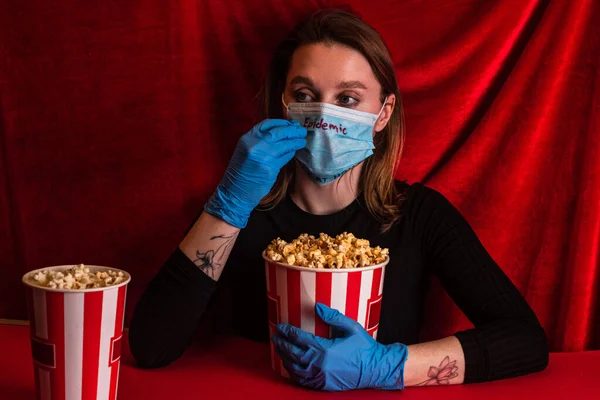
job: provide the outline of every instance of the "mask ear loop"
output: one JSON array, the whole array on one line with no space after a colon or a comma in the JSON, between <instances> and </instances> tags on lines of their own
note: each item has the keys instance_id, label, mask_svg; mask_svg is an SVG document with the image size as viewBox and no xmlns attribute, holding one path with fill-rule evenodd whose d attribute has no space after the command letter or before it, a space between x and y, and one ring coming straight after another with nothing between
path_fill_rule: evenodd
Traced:
<instances>
[{"instance_id":1,"label":"mask ear loop","mask_svg":"<svg viewBox=\"0 0 600 400\"><path fill-rule=\"evenodd\" d=\"M383 102L383 104L378 114L377 113L376 123L379 119L379 118L381 115L387 104L387 101L388 97L387 95Z\"/></svg>"},{"instance_id":2,"label":"mask ear loop","mask_svg":"<svg viewBox=\"0 0 600 400\"><path fill-rule=\"evenodd\" d=\"M285 100L284 99L284 92L282 92L281 97L281 101L282 103L285 108L285 110L283 114L283 116L286 120L288 118L287 116L289 112L289 104L286 104Z\"/></svg>"},{"instance_id":3,"label":"mask ear loop","mask_svg":"<svg viewBox=\"0 0 600 400\"><path fill-rule=\"evenodd\" d=\"M374 125L377 124L378 121L384 109L387 104L387 100L389 96L386 96L386 97L383 102L383 104L379 112L376 117Z\"/></svg>"},{"instance_id":4,"label":"mask ear loop","mask_svg":"<svg viewBox=\"0 0 600 400\"><path fill-rule=\"evenodd\" d=\"M377 118L375 118L375 123L376 125L378 120L379 122L379 117L381 117L381 114L387 105L387 100L389 97L390 96L386 96L384 100L383 98L383 105L381 106L381 110L379 110L379 114L377 114Z\"/></svg>"},{"instance_id":5,"label":"mask ear loop","mask_svg":"<svg viewBox=\"0 0 600 400\"><path fill-rule=\"evenodd\" d=\"M286 111L289 111L289 105L285 103L284 97L284 93L282 93L281 98L282 103L286 109Z\"/></svg>"}]
</instances>

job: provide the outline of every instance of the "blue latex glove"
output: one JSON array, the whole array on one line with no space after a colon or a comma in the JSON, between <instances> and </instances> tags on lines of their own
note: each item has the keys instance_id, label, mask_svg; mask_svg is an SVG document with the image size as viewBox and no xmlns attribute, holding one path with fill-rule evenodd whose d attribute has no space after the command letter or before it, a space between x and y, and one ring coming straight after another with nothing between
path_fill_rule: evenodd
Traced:
<instances>
[{"instance_id":1,"label":"blue latex glove","mask_svg":"<svg viewBox=\"0 0 600 400\"><path fill-rule=\"evenodd\" d=\"M319 317L338 331L338 337L331 339L324 339L287 324L280 324L276 326L277 333L272 338L275 348L291 378L303 386L326 391L339 391L353 389L371 388L392 390L404 388L403 375L407 354L406 346L398 343L389 345L380 344L365 331L359 323L318 302L315 310Z\"/></svg>"},{"instance_id":2,"label":"blue latex glove","mask_svg":"<svg viewBox=\"0 0 600 400\"><path fill-rule=\"evenodd\" d=\"M223 178L213 195L205 206L205 211L224 220L235 227L242 228L246 226L250 214L264 196L268 194L275 182L279 172L294 156L296 152L306 146L306 129L297 122L278 119L267 119L256 125L247 133L240 138L231 160Z\"/></svg>"}]
</instances>

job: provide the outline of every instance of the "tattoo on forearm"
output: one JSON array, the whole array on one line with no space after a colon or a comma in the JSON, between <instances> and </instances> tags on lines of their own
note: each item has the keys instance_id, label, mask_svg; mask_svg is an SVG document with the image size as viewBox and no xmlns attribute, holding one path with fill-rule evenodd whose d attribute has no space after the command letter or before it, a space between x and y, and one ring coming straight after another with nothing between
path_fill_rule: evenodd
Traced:
<instances>
[{"instance_id":1,"label":"tattoo on forearm","mask_svg":"<svg viewBox=\"0 0 600 400\"><path fill-rule=\"evenodd\" d=\"M450 383L450 379L452 379L458 376L458 368L456 365L456 360L450 361L447 355L442 361L438 367L432 366L429 369L428 374L427 372L428 379L416 385L417 386L425 386L442 385L446 385Z\"/></svg>"},{"instance_id":2,"label":"tattoo on forearm","mask_svg":"<svg viewBox=\"0 0 600 400\"><path fill-rule=\"evenodd\" d=\"M196 251L196 259L192 261L205 273L213 279L215 276L215 272L219 270L223 266L223 262L233 245L238 235L238 232L232 234L218 235L210 238L211 241L218 241L217 249L211 249L204 252Z\"/></svg>"}]
</instances>

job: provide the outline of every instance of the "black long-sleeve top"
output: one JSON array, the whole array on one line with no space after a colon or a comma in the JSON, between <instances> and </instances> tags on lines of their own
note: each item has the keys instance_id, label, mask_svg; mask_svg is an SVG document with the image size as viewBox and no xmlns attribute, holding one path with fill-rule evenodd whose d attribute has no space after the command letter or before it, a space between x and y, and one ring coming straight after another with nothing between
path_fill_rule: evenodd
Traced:
<instances>
[{"instance_id":1,"label":"black long-sleeve top","mask_svg":"<svg viewBox=\"0 0 600 400\"><path fill-rule=\"evenodd\" d=\"M230 297L231 322L235 333L256 340L269 341L268 333L265 268L261 254L272 239L279 237L289 242L303 233L336 235L343 232L351 232L357 237L370 240L371 245L389 248L391 258L385 273L380 323L377 340L385 344L399 342L408 345L416 343L423 320L424 302L431 274L437 276L447 292L476 328L455 333L462 346L465 359L465 383L508 378L544 369L549 361L546 335L534 313L520 293L487 252L465 219L447 199L436 191L423 185L398 183L398 187L405 195L402 205L402 218L387 232L382 235L379 223L367 210L361 197L344 209L331 215L313 215L303 211L289 197L270 211L253 211L246 227L240 233L219 282L212 280L178 249L174 251L139 300L131 321L129 334L131 350L140 367L158 367L168 364L180 356L189 345L211 299L220 286L227 286Z\"/></svg>"}]
</instances>

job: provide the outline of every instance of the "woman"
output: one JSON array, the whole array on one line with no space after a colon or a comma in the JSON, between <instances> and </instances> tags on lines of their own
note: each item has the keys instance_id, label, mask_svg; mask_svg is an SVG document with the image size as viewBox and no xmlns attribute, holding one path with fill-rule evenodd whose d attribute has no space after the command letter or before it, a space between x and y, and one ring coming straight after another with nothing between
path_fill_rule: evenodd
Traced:
<instances>
[{"instance_id":1,"label":"woman","mask_svg":"<svg viewBox=\"0 0 600 400\"><path fill-rule=\"evenodd\" d=\"M274 237L290 241L303 233L336 235L346 231L390 250L390 262L386 271L378 339L374 341L358 324L326 306L317 305L316 313L341 333L329 341L287 325L280 325L272 340L291 377L301 385L330 391L360 388L401 389L406 386L469 383L512 377L544 369L548 361L547 337L529 305L485 250L461 214L439 193L420 184L410 185L394 181L394 170L401 151L404 137L401 103L392 62L386 46L376 31L353 15L339 11L320 11L296 28L275 51L264 91L266 119L242 136L222 180L199 218L143 294L131 319L130 347L141 368L167 365L181 355L190 342L221 275L232 289L232 319L236 333L253 339L268 340L265 272L261 253ZM424 299L430 275L435 274L456 303L476 327L433 342L418 343L418 334L422 324ZM327 132L314 126L319 121L329 127Z\"/></svg>"}]
</instances>

